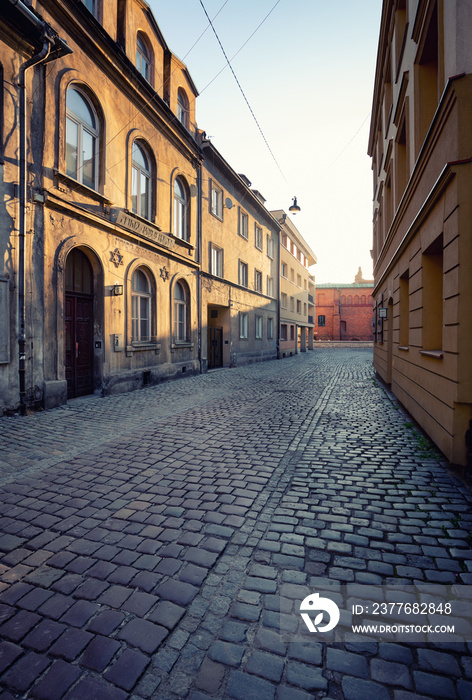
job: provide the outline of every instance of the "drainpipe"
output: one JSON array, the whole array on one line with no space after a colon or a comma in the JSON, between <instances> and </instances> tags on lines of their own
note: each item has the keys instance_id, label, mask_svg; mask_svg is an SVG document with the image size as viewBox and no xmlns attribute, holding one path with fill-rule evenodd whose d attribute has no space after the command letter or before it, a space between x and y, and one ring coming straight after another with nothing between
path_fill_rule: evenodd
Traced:
<instances>
[{"instance_id":1,"label":"drainpipe","mask_svg":"<svg viewBox=\"0 0 472 700\"><path fill-rule=\"evenodd\" d=\"M19 186L19 224L18 247L18 360L20 411L23 416L26 410L26 366L26 348L25 325L26 310L25 301L25 247L26 225L27 187L27 153L26 130L26 93L25 76L27 69L48 60L53 60L72 51L64 40L56 35L48 36L48 25L40 19L20 0L8 0L38 32L43 43L41 50L20 66L19 73Z\"/></svg>"},{"instance_id":2,"label":"drainpipe","mask_svg":"<svg viewBox=\"0 0 472 700\"><path fill-rule=\"evenodd\" d=\"M196 256L199 266L197 270L197 312L198 334L198 360L201 374L203 373L202 358L202 288L201 290L202 282L202 216L202 167L200 163L197 172L197 245Z\"/></svg>"},{"instance_id":3,"label":"drainpipe","mask_svg":"<svg viewBox=\"0 0 472 700\"><path fill-rule=\"evenodd\" d=\"M27 69L42 62L48 56L51 44L47 37L43 34L43 46L40 52L34 55L20 67L19 76L19 116L20 126L19 193L19 228L18 293L18 359L20 411L23 416L26 410L26 383L25 379L26 371L26 357L25 318L26 314L25 299L25 245L26 223L27 187L27 155L26 132L26 97L25 74ZM45 24L36 19L39 26L42 26L43 33L45 32ZM21 8L21 2L17 6Z\"/></svg>"}]
</instances>

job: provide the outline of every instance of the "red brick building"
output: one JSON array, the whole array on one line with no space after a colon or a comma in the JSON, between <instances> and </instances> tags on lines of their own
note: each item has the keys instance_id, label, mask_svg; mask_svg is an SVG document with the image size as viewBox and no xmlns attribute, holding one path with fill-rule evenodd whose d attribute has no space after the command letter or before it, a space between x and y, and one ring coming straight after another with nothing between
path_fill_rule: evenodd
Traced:
<instances>
[{"instance_id":1,"label":"red brick building","mask_svg":"<svg viewBox=\"0 0 472 700\"><path fill-rule=\"evenodd\" d=\"M373 341L372 317L373 311L372 289L374 285L373 281L363 279L360 267L353 284L338 284L332 283L316 285L315 327L314 332L315 341Z\"/></svg>"}]
</instances>

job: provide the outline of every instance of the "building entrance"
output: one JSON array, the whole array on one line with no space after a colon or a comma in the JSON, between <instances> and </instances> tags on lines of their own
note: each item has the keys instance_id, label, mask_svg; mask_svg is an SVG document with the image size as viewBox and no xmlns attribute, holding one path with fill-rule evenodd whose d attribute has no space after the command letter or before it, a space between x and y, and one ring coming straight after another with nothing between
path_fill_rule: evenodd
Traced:
<instances>
[{"instance_id":1,"label":"building entrance","mask_svg":"<svg viewBox=\"0 0 472 700\"><path fill-rule=\"evenodd\" d=\"M208 367L210 369L218 368L223 366L223 329L219 327L208 327L208 346L209 350Z\"/></svg>"},{"instance_id":2,"label":"building entrance","mask_svg":"<svg viewBox=\"0 0 472 700\"><path fill-rule=\"evenodd\" d=\"M68 397L72 398L89 394L93 392L93 357L93 276L91 264L86 256L82 251L75 249L68 255L66 267L65 324L65 375L68 387Z\"/></svg>"}]
</instances>

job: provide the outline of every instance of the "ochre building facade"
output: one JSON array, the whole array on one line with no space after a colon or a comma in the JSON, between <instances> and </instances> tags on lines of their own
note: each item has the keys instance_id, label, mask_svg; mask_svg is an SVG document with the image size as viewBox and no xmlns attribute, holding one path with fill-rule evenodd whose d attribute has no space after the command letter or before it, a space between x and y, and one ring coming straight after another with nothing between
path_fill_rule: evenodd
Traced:
<instances>
[{"instance_id":1,"label":"ochre building facade","mask_svg":"<svg viewBox=\"0 0 472 700\"><path fill-rule=\"evenodd\" d=\"M369 149L372 158L374 193L373 255L374 261L375 340L374 357L376 371L448 458L458 464L471 463L472 375L472 197L472 132L470 119L472 103L472 3L461 0L384 0L377 60Z\"/></svg>"}]
</instances>

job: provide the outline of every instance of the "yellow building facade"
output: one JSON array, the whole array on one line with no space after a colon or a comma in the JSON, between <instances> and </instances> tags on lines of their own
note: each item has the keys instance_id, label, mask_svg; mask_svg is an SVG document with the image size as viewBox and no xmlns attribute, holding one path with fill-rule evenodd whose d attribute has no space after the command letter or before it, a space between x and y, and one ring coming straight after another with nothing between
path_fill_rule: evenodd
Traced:
<instances>
[{"instance_id":1,"label":"yellow building facade","mask_svg":"<svg viewBox=\"0 0 472 700\"><path fill-rule=\"evenodd\" d=\"M472 132L470 125L472 98L472 5L461 0L384 0L377 60L369 149L372 158L374 193L373 253L374 265L374 362L376 371L451 462L465 465L471 461L472 446L467 436L472 417L472 248Z\"/></svg>"},{"instance_id":2,"label":"yellow building facade","mask_svg":"<svg viewBox=\"0 0 472 700\"><path fill-rule=\"evenodd\" d=\"M244 176L235 172L208 139L202 138L202 148L204 157L202 181L202 263L201 267L202 355L203 370L277 358L278 304L278 253L280 225L264 206L264 199L258 191L251 189L251 182Z\"/></svg>"},{"instance_id":3,"label":"yellow building facade","mask_svg":"<svg viewBox=\"0 0 472 700\"><path fill-rule=\"evenodd\" d=\"M293 222L283 210L276 210L271 213L282 225L280 240L280 315L279 330L280 334L279 349L279 356L282 358L313 349L314 345L315 281L308 269L317 263L317 258L300 233Z\"/></svg>"}]
</instances>

